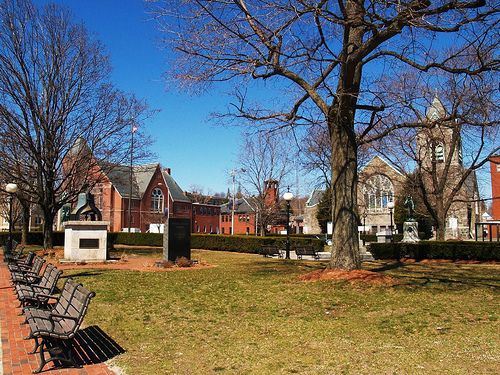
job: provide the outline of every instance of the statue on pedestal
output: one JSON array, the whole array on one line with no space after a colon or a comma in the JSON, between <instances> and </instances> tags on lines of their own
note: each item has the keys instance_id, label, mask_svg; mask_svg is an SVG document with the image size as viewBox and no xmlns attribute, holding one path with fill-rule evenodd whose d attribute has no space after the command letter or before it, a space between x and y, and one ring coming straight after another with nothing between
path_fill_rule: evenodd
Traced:
<instances>
[{"instance_id":1,"label":"statue on pedestal","mask_svg":"<svg viewBox=\"0 0 500 375\"><path fill-rule=\"evenodd\" d=\"M408 211L408 215L407 219L403 224L403 237L402 242L419 242L418 229L418 223L413 216L414 216L415 205L412 198L409 194L405 200L404 205Z\"/></svg>"}]
</instances>

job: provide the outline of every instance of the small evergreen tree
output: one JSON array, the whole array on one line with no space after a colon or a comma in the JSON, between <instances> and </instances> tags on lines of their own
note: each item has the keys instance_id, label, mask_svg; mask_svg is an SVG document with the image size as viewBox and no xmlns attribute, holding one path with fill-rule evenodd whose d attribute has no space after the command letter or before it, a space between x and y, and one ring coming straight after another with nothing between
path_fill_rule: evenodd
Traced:
<instances>
[{"instance_id":1,"label":"small evergreen tree","mask_svg":"<svg viewBox=\"0 0 500 375\"><path fill-rule=\"evenodd\" d=\"M327 188L324 193L318 205L318 209L316 215L322 233L327 233L327 223L332 221L332 198L331 189Z\"/></svg>"}]
</instances>

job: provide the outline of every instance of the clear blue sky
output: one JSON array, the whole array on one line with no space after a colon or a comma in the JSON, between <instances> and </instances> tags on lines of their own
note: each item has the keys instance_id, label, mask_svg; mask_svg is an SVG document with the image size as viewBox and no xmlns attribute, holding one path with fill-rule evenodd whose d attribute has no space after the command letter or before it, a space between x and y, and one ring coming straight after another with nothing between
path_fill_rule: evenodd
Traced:
<instances>
[{"instance_id":1,"label":"clear blue sky","mask_svg":"<svg viewBox=\"0 0 500 375\"><path fill-rule=\"evenodd\" d=\"M158 160L163 166L172 168L172 174L183 190L189 190L192 185L198 185L213 192L226 192L229 185L228 171L235 167L238 146L241 139L241 128L216 126L213 122L208 122L209 113L226 108L227 100L221 98L220 92L210 92L201 96L194 96L176 87L167 87L161 76L167 68L167 51L158 48L161 34L157 32L155 22L149 19L142 0L57 0L52 2L63 4L72 11L76 21L82 21L90 32L103 43L110 58L113 69L112 82L120 89L146 100L151 108L160 111L145 123L146 130L154 139L153 151L158 155ZM43 2L34 0L36 5Z\"/></svg>"},{"instance_id":2,"label":"clear blue sky","mask_svg":"<svg viewBox=\"0 0 500 375\"><path fill-rule=\"evenodd\" d=\"M104 44L113 66L112 81L119 88L147 101L152 109L158 109L159 113L145 123L146 130L156 140L152 150L158 155L158 160L163 166L172 168L172 174L183 190L190 190L190 186L197 185L205 188L205 192L226 192L231 183L227 172L236 166L238 147L241 141L241 128L216 126L213 122L208 123L209 113L223 111L230 99L222 94L226 88L219 86L214 87L212 91L200 96L193 96L177 87L167 87L162 75L167 68L168 51L159 49L159 41L162 35L156 29L156 24L145 11L143 0L51 0L66 6L72 10L76 21L82 21L91 33ZM486 166L478 173L483 197L491 197L490 177ZM46 3L50 0L34 0L35 4ZM270 91L276 88L266 87Z\"/></svg>"}]
</instances>

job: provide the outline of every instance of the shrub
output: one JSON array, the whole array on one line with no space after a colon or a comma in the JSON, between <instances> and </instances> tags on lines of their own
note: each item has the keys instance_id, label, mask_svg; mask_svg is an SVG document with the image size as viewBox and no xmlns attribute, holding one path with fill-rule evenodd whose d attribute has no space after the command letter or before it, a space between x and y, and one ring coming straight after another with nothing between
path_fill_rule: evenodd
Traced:
<instances>
[{"instance_id":1,"label":"shrub","mask_svg":"<svg viewBox=\"0 0 500 375\"><path fill-rule=\"evenodd\" d=\"M163 234L159 233L139 233L117 232L109 232L107 238L108 242L108 246L112 246L116 244L128 245L133 246L163 246Z\"/></svg>"},{"instance_id":2,"label":"shrub","mask_svg":"<svg viewBox=\"0 0 500 375\"><path fill-rule=\"evenodd\" d=\"M500 243L494 242L453 241L437 242L439 241L423 241L418 243L370 243L369 250L375 259L391 259L412 258L417 260L428 259L472 260L487 261L500 261Z\"/></svg>"},{"instance_id":3,"label":"shrub","mask_svg":"<svg viewBox=\"0 0 500 375\"><path fill-rule=\"evenodd\" d=\"M43 246L43 232L29 232L27 238L27 243L30 245L38 245ZM64 232L53 232L53 246L64 246ZM0 232L0 245L4 245L8 240L8 236L9 236L8 232ZM21 242L21 232L13 232L13 237L16 241Z\"/></svg>"},{"instance_id":4,"label":"shrub","mask_svg":"<svg viewBox=\"0 0 500 375\"><path fill-rule=\"evenodd\" d=\"M286 238L285 236L272 236L260 237L256 236L224 235L209 235L193 234L191 237L191 248L238 252L247 253L259 253L262 247L268 245L272 245L285 248ZM312 245L318 251L322 251L323 247L323 241L316 238L291 237L290 240L292 250L296 246Z\"/></svg>"},{"instance_id":5,"label":"shrub","mask_svg":"<svg viewBox=\"0 0 500 375\"><path fill-rule=\"evenodd\" d=\"M192 261L185 257L178 257L175 262L175 264L179 267L183 268L190 267L193 265L193 261Z\"/></svg>"}]
</instances>

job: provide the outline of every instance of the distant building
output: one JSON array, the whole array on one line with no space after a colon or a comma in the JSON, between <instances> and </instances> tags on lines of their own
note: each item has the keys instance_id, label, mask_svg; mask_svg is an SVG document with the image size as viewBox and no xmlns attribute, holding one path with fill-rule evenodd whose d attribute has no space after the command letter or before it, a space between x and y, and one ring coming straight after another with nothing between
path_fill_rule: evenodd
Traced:
<instances>
[{"instance_id":1,"label":"distant building","mask_svg":"<svg viewBox=\"0 0 500 375\"><path fill-rule=\"evenodd\" d=\"M217 205L208 204L196 202L192 204L192 233L216 234L220 234L220 221L221 207Z\"/></svg>"},{"instance_id":2,"label":"distant building","mask_svg":"<svg viewBox=\"0 0 500 375\"><path fill-rule=\"evenodd\" d=\"M129 199L131 195L131 205L130 227L141 232L149 232L151 224L160 226L167 215L172 218L191 218L191 202L185 195L171 175L170 169L164 169L158 164L148 164L132 167L132 192L130 188L130 167L121 165L114 166L110 171L100 178L101 182L94 186L93 191L96 206L101 211L104 221L110 221L110 231L127 231L129 218Z\"/></svg>"},{"instance_id":3,"label":"distant building","mask_svg":"<svg viewBox=\"0 0 500 375\"><path fill-rule=\"evenodd\" d=\"M491 211L493 220L500 220L500 155L495 155L490 158L490 173L491 177L492 199L492 209Z\"/></svg>"},{"instance_id":4,"label":"distant building","mask_svg":"<svg viewBox=\"0 0 500 375\"><path fill-rule=\"evenodd\" d=\"M390 225L390 212L386 205L392 201L397 205L401 205L401 201L407 194L404 190L406 179L394 166L379 156L375 156L364 166L359 170L358 197L358 209L360 217L360 224L368 226L371 234L387 229ZM425 185L431 187L433 164L438 172L444 165L445 157L451 157L448 178L449 186L454 185L457 179L461 178L463 170L461 143L460 140L452 153L450 152L451 142L454 129L450 126L425 127L418 132L416 147L421 163L421 171ZM446 230L447 238L472 238L479 212L477 203L479 196L476 176L472 172L456 195L456 200L449 209L446 221ZM321 233L316 217L319 202L324 192L320 190L314 190L311 195L306 205L304 217L304 233ZM426 120L434 120L446 117L446 112L441 102L436 96L427 111ZM496 196L500 195L500 187L496 181L497 190ZM497 213L500 218L500 201ZM445 195L449 194L449 190L445 190ZM429 195L433 190L429 188ZM434 197L430 196L431 202Z\"/></svg>"},{"instance_id":5,"label":"distant building","mask_svg":"<svg viewBox=\"0 0 500 375\"><path fill-rule=\"evenodd\" d=\"M220 234L247 234L247 235L256 234L256 211L246 198L234 198L234 233L233 232L232 222L233 214L233 200L231 199L225 204L220 207L220 227L221 229Z\"/></svg>"}]
</instances>

